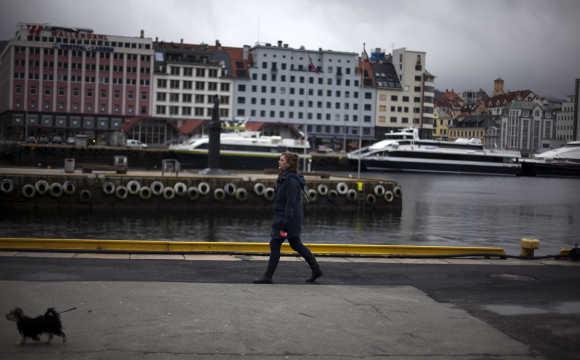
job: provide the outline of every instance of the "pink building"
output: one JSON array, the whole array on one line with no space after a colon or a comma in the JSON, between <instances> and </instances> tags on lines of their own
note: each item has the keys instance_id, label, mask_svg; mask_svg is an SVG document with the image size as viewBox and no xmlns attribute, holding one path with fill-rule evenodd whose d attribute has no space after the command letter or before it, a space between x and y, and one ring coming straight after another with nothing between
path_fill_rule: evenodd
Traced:
<instances>
[{"instance_id":1,"label":"pink building","mask_svg":"<svg viewBox=\"0 0 580 360\"><path fill-rule=\"evenodd\" d=\"M9 41L0 53L0 136L5 139L24 140L31 136L66 137L81 133L94 137L99 142L106 143L111 133L120 130L125 117L150 116L152 105L151 93L154 53L152 39L143 37L143 31L139 37L116 36L96 34L90 29L70 28L33 24L20 24L13 39Z\"/></svg>"}]
</instances>

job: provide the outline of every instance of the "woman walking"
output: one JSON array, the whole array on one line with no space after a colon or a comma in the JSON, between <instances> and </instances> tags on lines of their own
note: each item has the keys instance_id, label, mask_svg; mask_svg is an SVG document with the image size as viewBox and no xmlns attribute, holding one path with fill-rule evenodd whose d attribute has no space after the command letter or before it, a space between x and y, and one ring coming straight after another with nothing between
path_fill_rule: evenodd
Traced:
<instances>
[{"instance_id":1,"label":"woman walking","mask_svg":"<svg viewBox=\"0 0 580 360\"><path fill-rule=\"evenodd\" d=\"M287 239L292 249L297 252L303 257L310 267L312 271L311 276L305 281L314 283L322 274L320 268L314 256L306 246L301 242L300 235L303 219L302 194L304 190L305 183L304 178L297 173L298 161L298 155L290 152L284 152L280 157L278 162L279 174L277 181L276 192L273 203L274 216L270 244L270 255L267 269L262 277L254 281L254 283L261 284L271 284L273 276L280 258L280 250L283 242Z\"/></svg>"}]
</instances>

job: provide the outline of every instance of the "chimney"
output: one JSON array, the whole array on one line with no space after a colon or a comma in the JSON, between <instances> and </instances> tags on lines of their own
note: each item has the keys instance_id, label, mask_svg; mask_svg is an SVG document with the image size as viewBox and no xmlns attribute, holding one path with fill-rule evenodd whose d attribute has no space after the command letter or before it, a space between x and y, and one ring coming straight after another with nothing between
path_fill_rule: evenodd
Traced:
<instances>
[{"instance_id":1,"label":"chimney","mask_svg":"<svg viewBox=\"0 0 580 360\"><path fill-rule=\"evenodd\" d=\"M220 48L221 46L221 45L220 41L216 39L215 42L215 47Z\"/></svg>"},{"instance_id":2,"label":"chimney","mask_svg":"<svg viewBox=\"0 0 580 360\"><path fill-rule=\"evenodd\" d=\"M180 39L180 44L183 44L183 38Z\"/></svg>"},{"instance_id":3,"label":"chimney","mask_svg":"<svg viewBox=\"0 0 580 360\"><path fill-rule=\"evenodd\" d=\"M283 40L282 42L282 40L278 40L277 45L278 43L278 47L282 47Z\"/></svg>"},{"instance_id":4,"label":"chimney","mask_svg":"<svg viewBox=\"0 0 580 360\"><path fill-rule=\"evenodd\" d=\"M144 31L142 28L140 31L140 38L144 38Z\"/></svg>"},{"instance_id":5,"label":"chimney","mask_svg":"<svg viewBox=\"0 0 580 360\"><path fill-rule=\"evenodd\" d=\"M158 40L158 37L155 37L155 41L157 44Z\"/></svg>"},{"instance_id":6,"label":"chimney","mask_svg":"<svg viewBox=\"0 0 580 360\"><path fill-rule=\"evenodd\" d=\"M246 63L248 61L249 57L250 46L248 45L244 45L243 48L243 62Z\"/></svg>"},{"instance_id":7,"label":"chimney","mask_svg":"<svg viewBox=\"0 0 580 360\"><path fill-rule=\"evenodd\" d=\"M288 48L288 44L286 43L284 44L283 45L284 48Z\"/></svg>"}]
</instances>

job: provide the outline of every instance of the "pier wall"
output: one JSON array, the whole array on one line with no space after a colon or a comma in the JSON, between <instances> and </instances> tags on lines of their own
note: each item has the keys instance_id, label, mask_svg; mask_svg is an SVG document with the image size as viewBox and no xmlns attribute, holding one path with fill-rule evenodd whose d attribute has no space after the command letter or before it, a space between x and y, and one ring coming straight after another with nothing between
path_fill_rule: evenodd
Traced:
<instances>
[{"instance_id":1,"label":"pier wall","mask_svg":"<svg viewBox=\"0 0 580 360\"><path fill-rule=\"evenodd\" d=\"M74 173L66 174L63 170L23 169L5 169L0 174L0 207L5 208L48 208L127 209L218 209L223 208L246 209L271 211L271 206L275 191L276 175L254 174L220 176L184 175L162 175L158 172L129 172L125 174L110 172L83 173L77 169ZM307 188L304 195L305 208L314 210L343 211L362 208L374 211L386 210L400 213L402 205L402 194L400 186L396 182L383 180L342 178L306 175Z\"/></svg>"}]
</instances>

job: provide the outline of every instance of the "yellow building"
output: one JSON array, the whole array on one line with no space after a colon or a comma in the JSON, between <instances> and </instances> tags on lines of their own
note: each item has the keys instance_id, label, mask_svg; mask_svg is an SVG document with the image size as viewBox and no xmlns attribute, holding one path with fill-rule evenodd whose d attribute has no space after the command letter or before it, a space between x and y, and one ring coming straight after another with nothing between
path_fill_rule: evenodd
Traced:
<instances>
[{"instance_id":1,"label":"yellow building","mask_svg":"<svg viewBox=\"0 0 580 360\"><path fill-rule=\"evenodd\" d=\"M439 109L436 109L434 115L434 130L433 137L436 139L447 140L448 138L450 116L445 112Z\"/></svg>"},{"instance_id":2,"label":"yellow building","mask_svg":"<svg viewBox=\"0 0 580 360\"><path fill-rule=\"evenodd\" d=\"M448 141L454 141L459 138L478 138L485 147L486 144L493 147L497 143L498 129L499 129L498 118L489 114L481 114L477 115L469 115L460 117L453 121L449 124L448 137Z\"/></svg>"}]
</instances>

